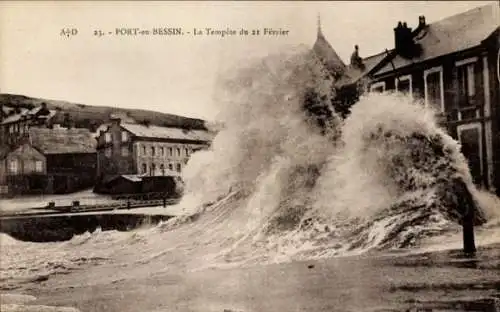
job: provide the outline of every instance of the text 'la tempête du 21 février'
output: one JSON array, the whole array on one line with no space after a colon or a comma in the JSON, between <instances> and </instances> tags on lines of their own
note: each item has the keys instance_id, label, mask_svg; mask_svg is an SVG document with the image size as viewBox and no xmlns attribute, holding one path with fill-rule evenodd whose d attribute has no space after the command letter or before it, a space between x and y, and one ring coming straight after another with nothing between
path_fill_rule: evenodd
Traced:
<instances>
[{"instance_id":1,"label":"text 'la temp\u00eate du 21 f\u00e9vrier'","mask_svg":"<svg viewBox=\"0 0 500 312\"><path fill-rule=\"evenodd\" d=\"M122 37L147 36L186 36L209 37L217 37L222 38L234 36L260 36L271 37L286 36L291 32L282 28L262 27L264 28L232 28L228 27L224 28L207 27L201 28L164 27L150 28L142 28L136 27L132 28L128 27L120 27L112 30L96 29L93 30L93 36L97 37L124 36ZM76 28L68 28L61 28L60 36L68 37L72 37L83 34Z\"/></svg>"}]
</instances>

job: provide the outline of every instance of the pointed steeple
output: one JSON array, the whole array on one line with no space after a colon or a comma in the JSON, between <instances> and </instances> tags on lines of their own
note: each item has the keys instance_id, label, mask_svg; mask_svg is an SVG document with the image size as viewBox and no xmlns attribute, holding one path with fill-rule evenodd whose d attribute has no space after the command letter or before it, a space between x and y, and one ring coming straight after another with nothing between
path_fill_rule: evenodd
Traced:
<instances>
[{"instance_id":1,"label":"pointed steeple","mask_svg":"<svg viewBox=\"0 0 500 312\"><path fill-rule=\"evenodd\" d=\"M334 77L339 77L344 73L346 66L332 47L325 38L321 28L321 20L320 15L318 12L317 21L317 39L313 47L313 50L316 55L325 65L328 70L332 73Z\"/></svg>"},{"instance_id":2,"label":"pointed steeple","mask_svg":"<svg viewBox=\"0 0 500 312\"><path fill-rule=\"evenodd\" d=\"M319 13L318 12L317 21L317 37L320 38L318 37L323 37L322 31L321 28L321 17Z\"/></svg>"}]
</instances>

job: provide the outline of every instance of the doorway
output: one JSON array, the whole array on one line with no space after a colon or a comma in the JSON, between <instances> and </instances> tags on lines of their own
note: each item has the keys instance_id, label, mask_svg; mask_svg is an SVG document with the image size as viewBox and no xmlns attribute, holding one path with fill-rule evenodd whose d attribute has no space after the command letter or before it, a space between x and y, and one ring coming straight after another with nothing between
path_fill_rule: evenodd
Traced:
<instances>
[{"instance_id":1,"label":"doorway","mask_svg":"<svg viewBox=\"0 0 500 312\"><path fill-rule=\"evenodd\" d=\"M461 144L461 150L464 155L468 161L469 167L474 183L479 186L483 186L483 162L482 133L482 127L480 123L473 123L469 124L459 125L457 129L458 138Z\"/></svg>"}]
</instances>

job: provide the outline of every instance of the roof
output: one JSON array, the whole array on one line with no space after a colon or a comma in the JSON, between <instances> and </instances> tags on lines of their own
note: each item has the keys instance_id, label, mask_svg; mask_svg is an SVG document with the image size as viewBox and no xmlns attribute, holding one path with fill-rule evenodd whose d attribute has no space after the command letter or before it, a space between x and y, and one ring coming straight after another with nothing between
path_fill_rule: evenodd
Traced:
<instances>
[{"instance_id":1,"label":"roof","mask_svg":"<svg viewBox=\"0 0 500 312\"><path fill-rule=\"evenodd\" d=\"M165 127L155 126L151 125L149 126L138 124L124 123L120 126L134 135L138 137L145 138L168 139L186 140L195 141L203 141L208 142L212 140L213 136L210 132L202 130L187 130L179 128Z\"/></svg>"},{"instance_id":2,"label":"roof","mask_svg":"<svg viewBox=\"0 0 500 312\"><path fill-rule=\"evenodd\" d=\"M422 46L422 53L419 57L411 59L406 59L397 55L392 61L396 69L401 68L416 63L418 63L448 54L469 49L478 46L495 31L499 29L500 21L500 8L496 2L492 4L480 7L465 12L430 24L423 28L420 33L415 36L414 41ZM392 64L387 64L376 73L381 74L389 72L393 70Z\"/></svg>"},{"instance_id":3,"label":"roof","mask_svg":"<svg viewBox=\"0 0 500 312\"><path fill-rule=\"evenodd\" d=\"M7 115L12 111L14 110L14 108L3 105L2 104L2 109L3 113Z\"/></svg>"},{"instance_id":4,"label":"roof","mask_svg":"<svg viewBox=\"0 0 500 312\"><path fill-rule=\"evenodd\" d=\"M325 65L329 71L336 74L342 74L345 70L346 66L336 52L329 43L324 36L320 28L318 27L317 39L314 45L312 50L315 54Z\"/></svg>"},{"instance_id":5,"label":"roof","mask_svg":"<svg viewBox=\"0 0 500 312\"><path fill-rule=\"evenodd\" d=\"M109 117L110 120L117 119L121 120L123 122L129 123L133 123L137 122L132 118L130 117L125 113L111 113Z\"/></svg>"},{"instance_id":6,"label":"roof","mask_svg":"<svg viewBox=\"0 0 500 312\"><path fill-rule=\"evenodd\" d=\"M341 87L347 85L354 83L365 76L384 60L388 56L386 51L367 57L363 59L363 63L365 66L363 70L358 68L351 65L347 66L344 76L338 81L337 86ZM388 52L391 53L391 51Z\"/></svg>"},{"instance_id":7,"label":"roof","mask_svg":"<svg viewBox=\"0 0 500 312\"><path fill-rule=\"evenodd\" d=\"M91 132L87 129L54 129L31 127L29 130L29 137L31 145L44 154L62 154L85 153L96 153L96 141L92 136Z\"/></svg>"},{"instance_id":8,"label":"roof","mask_svg":"<svg viewBox=\"0 0 500 312\"><path fill-rule=\"evenodd\" d=\"M132 182L140 182L144 179L142 178L161 177L179 177L180 175L178 172L166 169L165 170L165 174L157 175L152 176L143 174L126 174L114 176L110 178L105 182L108 183L119 178L123 178Z\"/></svg>"},{"instance_id":9,"label":"roof","mask_svg":"<svg viewBox=\"0 0 500 312\"><path fill-rule=\"evenodd\" d=\"M92 133L93 137L95 138L99 137L100 133L100 131L107 131L109 126L112 124L108 123L104 123L100 125L99 125L96 130Z\"/></svg>"},{"instance_id":10,"label":"roof","mask_svg":"<svg viewBox=\"0 0 500 312\"><path fill-rule=\"evenodd\" d=\"M133 182L138 182L142 181L142 175L122 175L115 178L122 177L123 177L123 178Z\"/></svg>"},{"instance_id":11,"label":"roof","mask_svg":"<svg viewBox=\"0 0 500 312\"><path fill-rule=\"evenodd\" d=\"M36 115L37 112L41 110L41 107L37 107L35 108L30 110L22 108L20 113L9 116L2 121L2 125L3 124L13 123L18 121L24 116L31 116ZM48 115L43 116L43 115L38 117L38 118L42 118L49 119L56 115L56 111L54 110L50 110ZM31 117L26 117L29 118Z\"/></svg>"},{"instance_id":12,"label":"roof","mask_svg":"<svg viewBox=\"0 0 500 312\"><path fill-rule=\"evenodd\" d=\"M20 120L22 116L25 116L29 110L24 108L21 108L21 112L13 115L9 116L2 121L2 124L6 124L16 122Z\"/></svg>"},{"instance_id":13,"label":"roof","mask_svg":"<svg viewBox=\"0 0 500 312\"><path fill-rule=\"evenodd\" d=\"M31 109L27 112L27 115L35 115L43 109L43 107L42 106L38 106L36 107L35 107Z\"/></svg>"}]
</instances>

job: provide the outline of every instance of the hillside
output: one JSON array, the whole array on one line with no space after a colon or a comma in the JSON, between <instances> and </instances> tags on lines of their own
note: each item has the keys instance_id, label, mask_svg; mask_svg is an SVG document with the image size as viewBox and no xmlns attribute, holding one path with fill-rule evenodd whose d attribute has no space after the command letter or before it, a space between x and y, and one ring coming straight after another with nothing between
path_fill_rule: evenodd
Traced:
<instances>
[{"instance_id":1,"label":"hillside","mask_svg":"<svg viewBox=\"0 0 500 312\"><path fill-rule=\"evenodd\" d=\"M38 98L34 98L22 95L0 93L0 106L6 106L16 108L26 108L30 109L43 103L47 103L47 108L51 110L57 110L56 119L58 123L62 123L63 119L69 117L75 127L87 128L94 132L100 124L108 122L110 114L115 114L124 115L140 123L162 126L173 127L178 127L192 129L205 129L204 120L175 115L139 109L131 109L101 106L94 106L58 100L51 100Z\"/></svg>"}]
</instances>

